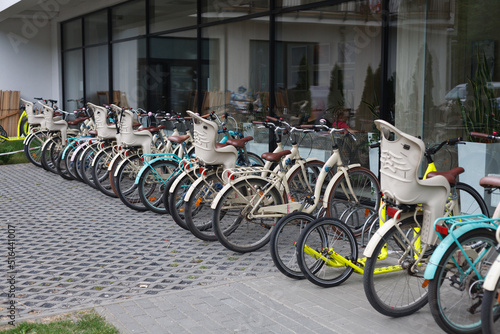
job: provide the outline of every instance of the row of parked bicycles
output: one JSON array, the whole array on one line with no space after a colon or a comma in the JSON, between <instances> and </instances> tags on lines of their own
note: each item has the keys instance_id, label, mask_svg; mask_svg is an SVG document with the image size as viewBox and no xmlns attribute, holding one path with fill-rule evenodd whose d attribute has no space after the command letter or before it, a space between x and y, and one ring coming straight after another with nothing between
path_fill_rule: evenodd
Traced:
<instances>
[{"instance_id":1,"label":"row of parked bicycles","mask_svg":"<svg viewBox=\"0 0 500 334\"><path fill-rule=\"evenodd\" d=\"M451 139L426 148L422 140L401 131L383 120L374 121L380 132L380 181L371 171L356 164L344 164L336 142L339 136L354 136L345 129L330 128L325 124L294 127L282 120L269 117L264 122L254 122L256 127L264 127L273 132L277 143L275 151L259 155L246 151L246 144L254 138L242 136L232 116L212 113L203 116L187 111L188 117L163 113L153 114L140 110L125 109L115 105L99 106L89 103L86 108L70 114L73 120L64 120L65 113L57 110L52 100L39 100L43 113L37 114L33 103L23 100L31 131L25 140L25 154L31 162L65 178L82 181L111 197L118 197L126 206L139 211L150 210L159 214L169 214L178 225L204 241L218 241L230 250L243 253L258 250L269 243L272 258L278 269L288 277L308 280L322 287L331 287L343 283L354 273L363 275L365 293L372 306L383 315L398 317L412 314L428 304L439 326L448 333L497 332L499 315L500 265L498 223L500 219L500 208L490 217L485 201L472 186L456 181L464 169L459 167L448 171L437 171L432 157L446 145L456 145L461 139ZM300 156L300 137L312 134L331 137L332 153L326 162ZM481 185L492 192L500 189L500 178L489 176L481 179ZM418 178L424 156L427 162L424 178ZM477 133L473 135L499 141L500 137ZM289 150L282 142L286 136L292 142ZM166 129L172 129L171 135L167 135Z\"/></svg>"}]
</instances>

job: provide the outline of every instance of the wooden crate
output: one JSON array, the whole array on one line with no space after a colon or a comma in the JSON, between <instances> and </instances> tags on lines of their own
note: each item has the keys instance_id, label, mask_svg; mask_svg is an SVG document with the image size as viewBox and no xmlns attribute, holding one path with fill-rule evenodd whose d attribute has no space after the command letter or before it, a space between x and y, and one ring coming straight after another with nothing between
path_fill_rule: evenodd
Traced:
<instances>
[{"instance_id":1,"label":"wooden crate","mask_svg":"<svg viewBox=\"0 0 500 334\"><path fill-rule=\"evenodd\" d=\"M0 124L4 129L7 133L9 137L17 137L17 127L19 119L19 111L20 91L0 91Z\"/></svg>"}]
</instances>

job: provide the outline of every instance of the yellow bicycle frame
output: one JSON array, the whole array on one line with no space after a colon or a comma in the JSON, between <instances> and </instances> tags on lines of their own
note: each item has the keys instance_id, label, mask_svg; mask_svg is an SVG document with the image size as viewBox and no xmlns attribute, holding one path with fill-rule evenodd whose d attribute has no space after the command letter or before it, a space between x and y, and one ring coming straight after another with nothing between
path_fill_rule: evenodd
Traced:
<instances>
[{"instance_id":1,"label":"yellow bicycle frame","mask_svg":"<svg viewBox=\"0 0 500 334\"><path fill-rule=\"evenodd\" d=\"M21 128L23 119L27 119L26 109L25 111L24 109L19 118L17 126L17 137L5 137L0 135L0 140L13 141L25 140L25 136L22 136L22 130ZM26 132L27 135L29 126L28 122L26 122L24 126L25 127L24 132L25 134Z\"/></svg>"}]
</instances>

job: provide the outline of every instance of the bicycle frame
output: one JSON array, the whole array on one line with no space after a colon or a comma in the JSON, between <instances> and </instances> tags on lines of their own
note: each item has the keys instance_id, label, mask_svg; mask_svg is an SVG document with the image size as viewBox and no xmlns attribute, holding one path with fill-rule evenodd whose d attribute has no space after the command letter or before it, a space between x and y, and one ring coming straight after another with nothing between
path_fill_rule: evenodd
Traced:
<instances>
[{"instance_id":1,"label":"bicycle frame","mask_svg":"<svg viewBox=\"0 0 500 334\"><path fill-rule=\"evenodd\" d=\"M28 132L29 126L27 122L27 117L26 110L24 109L19 118L17 126L17 136L15 137L7 137L0 135L0 141L18 141L22 140L24 141L29 136ZM27 135L25 136L22 135L22 123L25 118L26 120L25 126L26 128L25 130Z\"/></svg>"},{"instance_id":2,"label":"bicycle frame","mask_svg":"<svg viewBox=\"0 0 500 334\"><path fill-rule=\"evenodd\" d=\"M250 178L259 178L264 180L268 185L267 189L261 195L257 202L253 202L254 199L247 200L247 204L252 203L253 208L247 215L252 218L260 218L281 217L292 212L299 210L306 213L312 213L316 208L320 200L322 187L327 175L332 167L336 165L339 170L329 183L325 192L330 191L337 180L344 174L347 181L347 169L360 165L357 164L344 167L338 149L334 149L333 153L324 165L318 177L314 190L314 203L304 209L304 203L292 201L289 187L286 181L297 168L304 168L299 163L287 172L283 170L277 172L270 172L276 176L271 182L265 177L246 174L237 178L238 181ZM285 193L289 202L285 204L259 207L266 194L270 192L272 188L280 189L284 187ZM211 208L216 209L218 202L226 192L234 186L234 182L231 181L220 191L212 203ZM241 172L237 169L227 171L232 176L241 173L245 173L245 168L241 168ZM349 182L348 186L351 193L353 193L352 187ZM240 192L239 194L241 198L246 198ZM286 157L285 162L290 161Z\"/></svg>"}]
</instances>

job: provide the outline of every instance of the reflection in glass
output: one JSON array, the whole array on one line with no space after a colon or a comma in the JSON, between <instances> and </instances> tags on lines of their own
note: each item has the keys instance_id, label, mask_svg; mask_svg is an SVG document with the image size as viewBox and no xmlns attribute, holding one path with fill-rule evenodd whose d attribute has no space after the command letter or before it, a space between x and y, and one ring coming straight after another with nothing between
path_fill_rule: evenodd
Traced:
<instances>
[{"instance_id":1,"label":"reflection in glass","mask_svg":"<svg viewBox=\"0 0 500 334\"><path fill-rule=\"evenodd\" d=\"M86 101L91 102L98 105L109 104L108 92L109 88L108 75L108 46L104 45L85 49L86 93Z\"/></svg>"},{"instance_id":2,"label":"reflection in glass","mask_svg":"<svg viewBox=\"0 0 500 334\"><path fill-rule=\"evenodd\" d=\"M146 70L145 47L145 39L135 40L113 44L113 93L112 102L123 107L144 108L147 106L147 92L148 88L153 86L162 80L162 74Z\"/></svg>"},{"instance_id":3,"label":"reflection in glass","mask_svg":"<svg viewBox=\"0 0 500 334\"><path fill-rule=\"evenodd\" d=\"M68 51L63 53L64 75L64 94L66 101L63 101L64 108L67 110L73 110L79 107L76 101L83 99L83 75L82 48L77 50ZM66 100L74 100L69 102Z\"/></svg>"},{"instance_id":4,"label":"reflection in glass","mask_svg":"<svg viewBox=\"0 0 500 334\"><path fill-rule=\"evenodd\" d=\"M229 0L213 1L206 1L202 1L202 18L203 22L210 22L253 14L269 10L269 0L243 1L233 1Z\"/></svg>"},{"instance_id":5,"label":"reflection in glass","mask_svg":"<svg viewBox=\"0 0 500 334\"><path fill-rule=\"evenodd\" d=\"M196 0L187 0L182 2L174 0L150 0L150 11L151 15L150 24L150 31L151 33L184 27L192 25L196 25L197 21L197 5Z\"/></svg>"},{"instance_id":6,"label":"reflection in glass","mask_svg":"<svg viewBox=\"0 0 500 334\"><path fill-rule=\"evenodd\" d=\"M108 41L108 33L107 12L106 10L102 10L104 11L97 12L84 17L85 41L85 45L104 43Z\"/></svg>"},{"instance_id":7,"label":"reflection in glass","mask_svg":"<svg viewBox=\"0 0 500 334\"><path fill-rule=\"evenodd\" d=\"M145 22L145 2L141 0L126 3L112 8L112 36L113 40L135 37L146 33Z\"/></svg>"},{"instance_id":8,"label":"reflection in glass","mask_svg":"<svg viewBox=\"0 0 500 334\"><path fill-rule=\"evenodd\" d=\"M197 50L196 31L182 33L187 37L182 37L178 34L152 38L150 44L150 73L154 74L159 80L151 84L148 88L150 92L150 109L155 110L172 111L178 113L185 114L185 110L194 110L196 102L197 62Z\"/></svg>"},{"instance_id":9,"label":"reflection in glass","mask_svg":"<svg viewBox=\"0 0 500 334\"><path fill-rule=\"evenodd\" d=\"M82 22L80 18L62 24L62 44L63 50L71 49L77 47L82 47Z\"/></svg>"}]
</instances>

